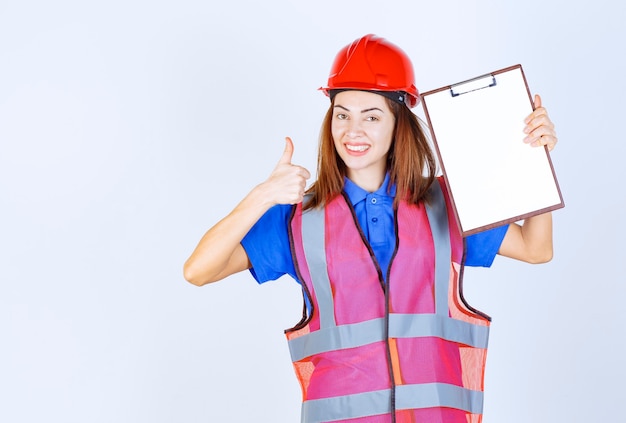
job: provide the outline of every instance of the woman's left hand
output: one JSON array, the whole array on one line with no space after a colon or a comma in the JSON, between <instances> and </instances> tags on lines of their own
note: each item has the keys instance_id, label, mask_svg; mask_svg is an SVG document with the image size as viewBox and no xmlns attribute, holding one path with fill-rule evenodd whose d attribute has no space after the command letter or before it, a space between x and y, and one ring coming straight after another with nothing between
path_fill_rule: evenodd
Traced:
<instances>
[{"instance_id":1,"label":"woman's left hand","mask_svg":"<svg viewBox=\"0 0 626 423\"><path fill-rule=\"evenodd\" d=\"M523 132L528 135L524 138L524 142L529 144L534 147L541 146L547 146L548 150L549 151L553 150L558 141L553 123L549 117L546 109L542 106L541 97L536 94L534 100L535 109L524 121L526 125Z\"/></svg>"}]
</instances>

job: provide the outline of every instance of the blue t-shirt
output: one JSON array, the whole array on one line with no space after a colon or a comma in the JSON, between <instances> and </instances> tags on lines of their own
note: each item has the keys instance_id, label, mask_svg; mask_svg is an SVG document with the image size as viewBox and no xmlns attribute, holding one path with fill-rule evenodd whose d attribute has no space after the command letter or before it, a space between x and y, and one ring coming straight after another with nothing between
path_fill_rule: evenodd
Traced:
<instances>
[{"instance_id":1,"label":"blue t-shirt","mask_svg":"<svg viewBox=\"0 0 626 423\"><path fill-rule=\"evenodd\" d=\"M251 229L241 242L252 264L251 273L259 283L277 279L286 273L299 282L297 277L289 243L288 227L293 205L277 205L268 210ZM371 193L361 188L348 179L345 179L344 190L351 202L364 235L370 244L382 271L386 275L396 242L393 203L395 195L395 185L388 192L389 174L377 191ZM465 265L487 267L491 266L509 226L506 225L467 237Z\"/></svg>"}]
</instances>

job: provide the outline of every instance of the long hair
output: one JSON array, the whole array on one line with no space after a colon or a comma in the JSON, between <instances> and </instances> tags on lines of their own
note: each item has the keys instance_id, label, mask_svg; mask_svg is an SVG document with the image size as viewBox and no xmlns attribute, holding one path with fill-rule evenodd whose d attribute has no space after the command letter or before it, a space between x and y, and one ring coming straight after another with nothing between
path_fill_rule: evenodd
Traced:
<instances>
[{"instance_id":1,"label":"long hair","mask_svg":"<svg viewBox=\"0 0 626 423\"><path fill-rule=\"evenodd\" d=\"M427 190L434 181L436 173L436 162L419 119L408 107L386 98L387 103L395 118L395 124L392 143L387 156L387 171L390 175L390 184L395 184L397 194L393 204L395 208L402 199L414 205L426 199ZM334 103L333 99L323 121L319 141L317 170L318 176L315 182L306 192L312 196L304 206L305 209L320 207L329 202L343 190L346 165L336 151L331 131Z\"/></svg>"}]
</instances>

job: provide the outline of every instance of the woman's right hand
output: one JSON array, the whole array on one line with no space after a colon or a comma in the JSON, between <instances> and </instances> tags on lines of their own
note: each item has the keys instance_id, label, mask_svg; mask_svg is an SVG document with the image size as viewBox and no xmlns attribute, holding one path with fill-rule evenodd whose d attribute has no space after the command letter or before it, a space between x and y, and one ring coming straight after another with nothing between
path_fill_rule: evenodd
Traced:
<instances>
[{"instance_id":1,"label":"woman's right hand","mask_svg":"<svg viewBox=\"0 0 626 423\"><path fill-rule=\"evenodd\" d=\"M303 200L306 187L306 182L311 176L309 171L305 168L291 163L294 147L291 138L286 137L286 144L282 156L274 169L268 178L262 185L268 199L275 204L295 204L299 203Z\"/></svg>"}]
</instances>

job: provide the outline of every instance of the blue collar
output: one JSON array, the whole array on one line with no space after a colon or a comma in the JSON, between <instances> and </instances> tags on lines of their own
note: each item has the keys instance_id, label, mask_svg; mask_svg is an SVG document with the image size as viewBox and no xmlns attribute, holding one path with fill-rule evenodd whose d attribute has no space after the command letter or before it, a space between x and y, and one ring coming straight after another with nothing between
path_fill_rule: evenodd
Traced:
<instances>
[{"instance_id":1,"label":"blue collar","mask_svg":"<svg viewBox=\"0 0 626 423\"><path fill-rule=\"evenodd\" d=\"M387 197L393 200L396 194L396 187L394 183L391 187L388 193L388 189L390 182L390 177L389 173L386 173L384 181L381 185L375 192L371 193L365 190L346 177L344 177L344 190L351 202L353 206L366 199L367 196L373 194L377 196Z\"/></svg>"}]
</instances>

